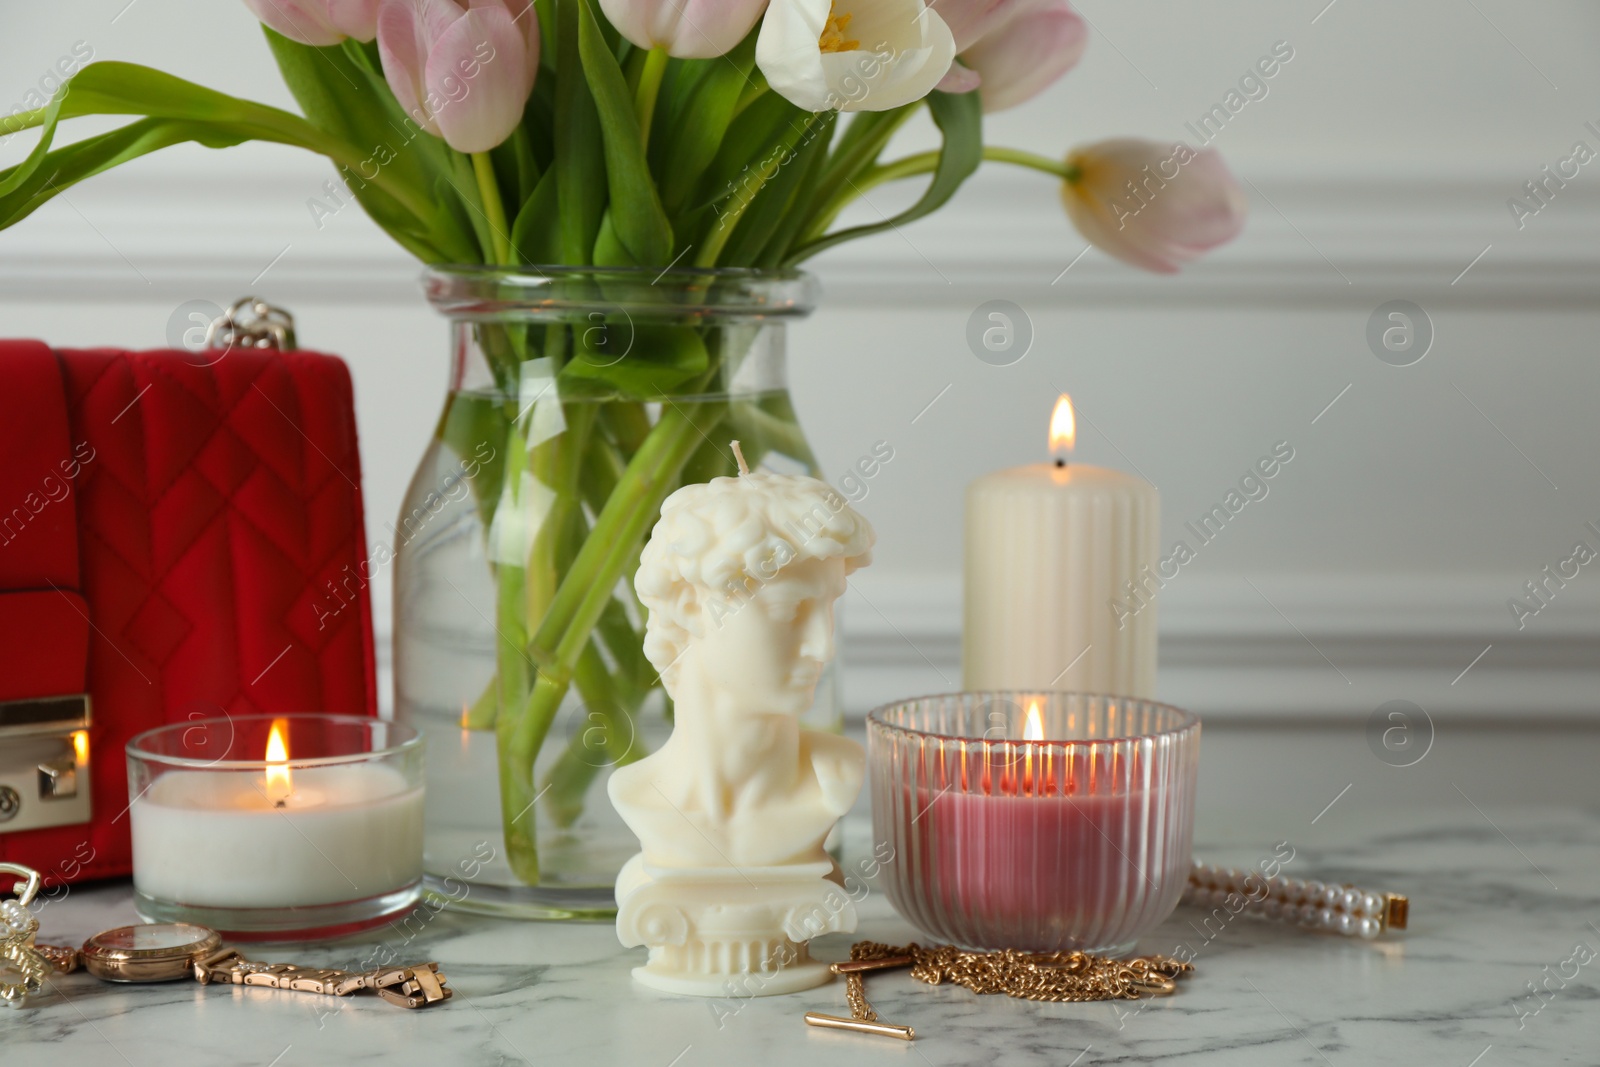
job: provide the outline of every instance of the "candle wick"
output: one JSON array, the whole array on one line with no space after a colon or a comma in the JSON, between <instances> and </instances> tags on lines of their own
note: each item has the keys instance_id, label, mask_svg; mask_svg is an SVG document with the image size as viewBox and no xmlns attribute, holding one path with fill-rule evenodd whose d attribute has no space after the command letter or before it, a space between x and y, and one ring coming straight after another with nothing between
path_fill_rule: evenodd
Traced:
<instances>
[{"instance_id":1,"label":"candle wick","mask_svg":"<svg viewBox=\"0 0 1600 1067\"><path fill-rule=\"evenodd\" d=\"M286 801L280 798L274 802L274 809L282 809L286 808Z\"/></svg>"},{"instance_id":2,"label":"candle wick","mask_svg":"<svg viewBox=\"0 0 1600 1067\"><path fill-rule=\"evenodd\" d=\"M741 476L748 475L750 471L742 452L739 440L731 440L730 445L737 462L739 473Z\"/></svg>"},{"instance_id":3,"label":"candle wick","mask_svg":"<svg viewBox=\"0 0 1600 1067\"><path fill-rule=\"evenodd\" d=\"M1058 468L1065 468L1067 465L1067 461L1063 458L1057 457L1055 460L1055 466Z\"/></svg>"}]
</instances>

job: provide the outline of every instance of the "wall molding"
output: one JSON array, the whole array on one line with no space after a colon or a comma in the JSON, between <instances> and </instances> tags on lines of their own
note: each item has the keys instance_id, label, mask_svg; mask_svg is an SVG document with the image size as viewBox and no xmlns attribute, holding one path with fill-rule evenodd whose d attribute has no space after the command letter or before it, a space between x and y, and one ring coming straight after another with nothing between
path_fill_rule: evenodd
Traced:
<instances>
[{"instance_id":1,"label":"wall molding","mask_svg":"<svg viewBox=\"0 0 1600 1067\"><path fill-rule=\"evenodd\" d=\"M1064 220L1051 183L1008 170L976 176L949 209L903 230L832 251L815 262L834 306L926 306L984 293L1040 304L1300 308L1371 306L1376 297L1488 308L1590 308L1600 283L1600 190L1575 184L1519 231L1505 204L1524 178L1509 174L1377 176L1256 173L1248 177L1253 216L1242 239L1173 278L1150 277L1093 250L1077 260L1085 244ZM177 301L258 290L283 301L333 301L365 305L405 305L417 301L417 266L351 205L315 227L309 201L329 202L326 168L306 159L238 172L215 162L181 171L139 165L72 190L69 200L50 203L0 240L0 296L31 301ZM898 209L909 190L877 190L847 218L871 222Z\"/></svg>"},{"instance_id":2,"label":"wall molding","mask_svg":"<svg viewBox=\"0 0 1600 1067\"><path fill-rule=\"evenodd\" d=\"M1161 696L1223 724L1364 722L1378 705L1394 698L1415 701L1440 722L1523 725L1539 722L1571 723L1600 718L1600 581L1590 588L1577 578L1519 632L1505 602L1530 575L1476 574L1453 575L1250 575L1259 593L1239 574L1190 577L1170 588L1161 602ZM886 577L874 582L870 573L853 577L842 626L845 702L852 714L888 700L960 687L960 585L958 576Z\"/></svg>"},{"instance_id":3,"label":"wall molding","mask_svg":"<svg viewBox=\"0 0 1600 1067\"><path fill-rule=\"evenodd\" d=\"M1600 582L1591 590L1578 579L1520 632L1504 604L1529 575L1254 575L1250 578L1272 601L1266 604L1239 573L1189 578L1161 605L1159 698L1196 710L1208 723L1241 728L1362 724L1386 700L1405 699L1423 706L1439 729L1456 725L1486 728L1593 725L1600 721ZM960 689L961 592L958 575L876 575L867 572L854 576L841 608L840 658L845 712L854 719L883 702ZM385 604L375 604L381 662L387 665L390 615Z\"/></svg>"}]
</instances>

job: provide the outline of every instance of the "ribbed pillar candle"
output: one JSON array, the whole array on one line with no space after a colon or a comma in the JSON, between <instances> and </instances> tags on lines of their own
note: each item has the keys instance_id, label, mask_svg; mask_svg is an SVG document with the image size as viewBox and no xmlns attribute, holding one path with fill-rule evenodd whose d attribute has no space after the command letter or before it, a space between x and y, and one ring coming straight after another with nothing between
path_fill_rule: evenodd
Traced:
<instances>
[{"instance_id":1,"label":"ribbed pillar candle","mask_svg":"<svg viewBox=\"0 0 1600 1067\"><path fill-rule=\"evenodd\" d=\"M1061 460L998 471L974 480L966 494L963 659L965 690L1062 690L1152 698L1155 690L1157 655L1156 564L1159 552L1159 495L1153 485L1124 472L1063 461L1071 450L1070 403L1064 396L1052 421L1052 449Z\"/></svg>"}]
</instances>

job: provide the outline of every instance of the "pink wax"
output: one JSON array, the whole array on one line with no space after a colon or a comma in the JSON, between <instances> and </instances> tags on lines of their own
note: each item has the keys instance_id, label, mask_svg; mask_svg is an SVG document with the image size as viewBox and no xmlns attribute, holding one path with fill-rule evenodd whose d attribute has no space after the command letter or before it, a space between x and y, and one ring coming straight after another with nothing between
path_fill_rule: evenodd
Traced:
<instances>
[{"instance_id":1,"label":"pink wax","mask_svg":"<svg viewBox=\"0 0 1600 1067\"><path fill-rule=\"evenodd\" d=\"M1192 832L1197 722L1192 744L1165 744L1157 737L1041 742L868 735L873 748L875 831L894 846L886 888L892 902L910 921L938 938L973 948L1123 952L1174 909L1187 878Z\"/></svg>"}]
</instances>

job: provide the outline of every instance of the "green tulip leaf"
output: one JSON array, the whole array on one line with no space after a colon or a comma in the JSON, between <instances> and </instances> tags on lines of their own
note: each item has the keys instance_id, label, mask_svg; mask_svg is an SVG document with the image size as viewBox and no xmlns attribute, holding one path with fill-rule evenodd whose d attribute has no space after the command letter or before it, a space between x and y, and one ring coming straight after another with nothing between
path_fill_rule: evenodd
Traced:
<instances>
[{"instance_id":1,"label":"green tulip leaf","mask_svg":"<svg viewBox=\"0 0 1600 1067\"><path fill-rule=\"evenodd\" d=\"M743 214L733 236L726 245L718 262L725 266L750 266L757 263L763 252L776 237L786 246L794 236L791 226L797 225L804 217L797 206L819 160L825 158L835 121L835 112L820 113L780 160L781 165L766 181L752 203Z\"/></svg>"},{"instance_id":2,"label":"green tulip leaf","mask_svg":"<svg viewBox=\"0 0 1600 1067\"><path fill-rule=\"evenodd\" d=\"M557 175L553 169L544 173L533 193L523 204L514 221L511 236L512 250L521 264L548 264L558 262L560 255L557 212L558 208Z\"/></svg>"},{"instance_id":3,"label":"green tulip leaf","mask_svg":"<svg viewBox=\"0 0 1600 1067\"><path fill-rule=\"evenodd\" d=\"M606 201L606 162L595 103L585 78L582 63L569 61L558 66L556 87L554 168L557 180L560 263L571 265L589 264ZM555 0L558 43L561 56L578 57L582 17L586 10L582 0Z\"/></svg>"},{"instance_id":4,"label":"green tulip leaf","mask_svg":"<svg viewBox=\"0 0 1600 1067\"><path fill-rule=\"evenodd\" d=\"M635 324L625 312L603 313L596 311L587 327L573 326L574 356L560 371L559 382L563 399L621 394L635 399L652 400L665 396L709 367L709 353L697 330L679 325Z\"/></svg>"},{"instance_id":5,"label":"green tulip leaf","mask_svg":"<svg viewBox=\"0 0 1600 1067\"><path fill-rule=\"evenodd\" d=\"M439 175L450 173L449 149L440 138L423 130L418 117L407 115L387 86L384 77L350 52L362 46L348 40L345 45L321 48L299 44L264 26L263 31L283 79L308 121L320 129L368 149L362 160L369 166L343 176L360 197L362 179L369 179L376 166L420 194L430 194Z\"/></svg>"},{"instance_id":6,"label":"green tulip leaf","mask_svg":"<svg viewBox=\"0 0 1600 1067\"><path fill-rule=\"evenodd\" d=\"M507 402L495 396L477 392L461 391L450 394L436 433L458 458L464 461L478 460L475 474L469 467L468 474L482 527L489 529L502 489L505 461L503 443L508 439L513 411ZM484 442L491 446L487 451L482 448Z\"/></svg>"},{"instance_id":7,"label":"green tulip leaf","mask_svg":"<svg viewBox=\"0 0 1600 1067\"><path fill-rule=\"evenodd\" d=\"M157 119L142 119L107 133L87 138L0 172L0 228L10 226L31 214L54 196L85 179L143 155L190 140L212 148L230 147L248 140L249 136L215 124Z\"/></svg>"},{"instance_id":8,"label":"green tulip leaf","mask_svg":"<svg viewBox=\"0 0 1600 1067\"><path fill-rule=\"evenodd\" d=\"M918 201L906 210L882 222L840 230L804 244L785 260L785 265L791 266L835 245L902 226L921 218L943 206L982 162L982 114L978 91L952 95L934 90L926 99L931 113L943 137L939 159L931 181Z\"/></svg>"},{"instance_id":9,"label":"green tulip leaf","mask_svg":"<svg viewBox=\"0 0 1600 1067\"><path fill-rule=\"evenodd\" d=\"M26 159L0 176L0 198L25 187L52 156L58 170L66 160L69 168L31 186L41 201L54 196L68 179L76 180L173 143L191 140L221 146L256 140L292 145L323 154L348 171L372 160L371 151L286 111L219 93L150 68L119 62L91 63L72 78L45 109L39 141ZM436 213L431 200L378 167L376 175L359 194L364 205L410 252L433 261L450 258L461 245L458 236L429 225ZM167 128L136 124L126 140L109 142L90 137L85 141L102 147L61 157L52 148L60 120L91 115L137 115L176 124ZM69 172L98 151L109 151L116 161L84 170L76 179ZM27 214L36 204L14 217Z\"/></svg>"},{"instance_id":10,"label":"green tulip leaf","mask_svg":"<svg viewBox=\"0 0 1600 1067\"><path fill-rule=\"evenodd\" d=\"M841 200L849 197L848 187L855 178L873 164L895 134L923 104L920 100L888 111L855 113L845 127L810 190L807 223L802 232L816 237L829 223Z\"/></svg>"},{"instance_id":11,"label":"green tulip leaf","mask_svg":"<svg viewBox=\"0 0 1600 1067\"><path fill-rule=\"evenodd\" d=\"M804 205L808 204L810 191L815 185L828 157L827 142L836 124L836 116L828 116L826 125L813 140L813 147L807 157L792 164L794 188L762 250L752 262L758 267L765 269L775 268L785 260L802 232L807 219Z\"/></svg>"},{"instance_id":12,"label":"green tulip leaf","mask_svg":"<svg viewBox=\"0 0 1600 1067\"><path fill-rule=\"evenodd\" d=\"M749 85L754 62L754 31L727 56L701 62L707 64L680 101L673 100L664 117L665 123L653 140L659 156L656 172L660 175L661 201L669 216L677 213L694 190L702 174L716 156L742 94Z\"/></svg>"},{"instance_id":13,"label":"green tulip leaf","mask_svg":"<svg viewBox=\"0 0 1600 1067\"><path fill-rule=\"evenodd\" d=\"M628 248L622 243L615 230L613 213L609 208L603 217L593 253L592 262L598 266L635 266L639 265Z\"/></svg>"},{"instance_id":14,"label":"green tulip leaf","mask_svg":"<svg viewBox=\"0 0 1600 1067\"><path fill-rule=\"evenodd\" d=\"M610 222L618 245L626 251L626 262L664 266L672 259L673 235L650 173L627 81L586 0L574 0L579 16L578 44L582 68L594 101L602 134L607 184L610 197Z\"/></svg>"},{"instance_id":15,"label":"green tulip leaf","mask_svg":"<svg viewBox=\"0 0 1600 1067\"><path fill-rule=\"evenodd\" d=\"M815 115L792 104L774 92L761 95L731 122L710 165L705 170L692 208L679 220L679 231L685 234L699 230L695 240L700 248L729 239L728 227L737 223L738 215L770 177L769 166L775 162L779 165L790 149L806 132Z\"/></svg>"}]
</instances>

